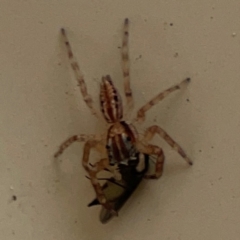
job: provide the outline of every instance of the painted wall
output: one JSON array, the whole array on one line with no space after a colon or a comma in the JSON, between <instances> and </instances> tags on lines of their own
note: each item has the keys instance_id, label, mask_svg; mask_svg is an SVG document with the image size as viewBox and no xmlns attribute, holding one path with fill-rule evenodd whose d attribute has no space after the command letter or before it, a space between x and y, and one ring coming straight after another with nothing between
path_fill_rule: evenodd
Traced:
<instances>
[{"instance_id":1,"label":"painted wall","mask_svg":"<svg viewBox=\"0 0 240 240\"><path fill-rule=\"evenodd\" d=\"M240 149L239 151L240 131L239 91L240 61L240 1L187 0L181 1L174 0L166 1L149 0L145 1L112 1L108 0L96 1L70 0L66 1L2 1L0 10L0 134L1 138L0 151L1 156L0 163L0 225L1 239L37 240L70 239L92 240L155 239L174 240L178 239L191 240L239 239L240 199L239 189ZM141 134L145 128L154 124L160 125L182 146L194 161L194 165L190 167L159 137L155 137L153 143L161 146L165 150L166 161L164 174L160 180L144 180L132 197L120 212L118 218L103 226L98 219L100 207L87 208L87 204L93 199L94 193L81 165L82 144L74 144L59 159L58 163L53 161L53 155L60 143L71 135L82 133L90 134L106 132L106 126L93 117L83 101L69 65L64 46L59 31L61 27L65 27L85 77L88 88L98 106L99 83L102 75L110 74L119 90L123 93L123 84L120 61L121 32L123 20L127 16L130 20L131 82L135 100L135 110L156 94L189 76L193 80L187 88L173 94L150 111L144 124L138 129ZM100 156L95 153L90 157L97 160Z\"/></svg>"}]
</instances>

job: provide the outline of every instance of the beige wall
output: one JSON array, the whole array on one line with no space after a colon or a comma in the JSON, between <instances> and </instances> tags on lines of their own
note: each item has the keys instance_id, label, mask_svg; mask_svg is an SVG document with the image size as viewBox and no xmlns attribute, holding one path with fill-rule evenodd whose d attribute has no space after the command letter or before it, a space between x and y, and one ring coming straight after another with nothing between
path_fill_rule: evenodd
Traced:
<instances>
[{"instance_id":1,"label":"beige wall","mask_svg":"<svg viewBox=\"0 0 240 240\"><path fill-rule=\"evenodd\" d=\"M240 1L208 0L160 1L155 0L141 1L85 1L81 0L61 1L3 1L0 8L0 134L1 138L0 181L0 224L1 240L45 240L62 239L103 240L144 239L185 240L238 240L240 233L240 183L239 179L240 159L239 141L240 137L240 113L239 109L240 93L240 31ZM187 77L191 77L192 81L188 88L171 96L149 112L146 124L138 131L143 132L144 128L157 123L170 133L186 150L194 161L192 169L157 136L153 142L164 147L166 158L165 172L160 181L144 181L122 210L120 216L105 226L98 221L99 207L88 209L87 204L93 198L94 194L80 162L83 147L79 143L73 146L61 156L62 165L54 165L52 157L58 146L65 138L77 133L99 133L107 130L90 113L83 102L68 64L66 53L59 34L60 27L66 27L75 52L85 75L89 90L97 101L99 88L99 82L103 74L111 74L116 85L122 91L119 47L121 42L121 28L124 17L129 17L131 21L130 41L132 86L134 93L136 109L152 96ZM16 201L11 200L13 195L17 197Z\"/></svg>"}]
</instances>

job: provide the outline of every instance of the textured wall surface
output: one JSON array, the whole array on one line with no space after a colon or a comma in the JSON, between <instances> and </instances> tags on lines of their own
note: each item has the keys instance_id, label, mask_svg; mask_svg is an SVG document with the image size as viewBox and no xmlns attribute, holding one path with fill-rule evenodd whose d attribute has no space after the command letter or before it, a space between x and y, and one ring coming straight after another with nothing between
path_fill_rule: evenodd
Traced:
<instances>
[{"instance_id":1,"label":"textured wall surface","mask_svg":"<svg viewBox=\"0 0 240 240\"><path fill-rule=\"evenodd\" d=\"M240 217L240 183L239 179L240 159L240 113L239 109L240 97L240 31L240 1L208 0L172 0L168 1L150 0L115 1L107 0L96 1L70 0L56 1L2 0L0 11L0 134L1 138L0 157L0 225L1 239L8 240L67 240L121 240L125 239L140 240L144 239L185 240L238 240L240 235L239 221ZM130 18L131 82L135 100L135 110L156 94L187 77L193 80L186 89L175 93L149 111L146 121L138 130L141 134L147 126L157 124L164 128L176 141L180 143L195 163L191 168L159 137L154 138L153 143L161 146L165 151L166 161L164 174L160 180L144 180L132 197L120 212L119 216L104 226L98 221L99 207L87 208L87 204L93 199L94 193L81 165L82 144L75 144L60 157L59 164L53 161L53 155L60 143L68 137L77 133L100 133L106 131L106 126L93 117L83 101L70 68L66 53L59 31L62 26L66 28L74 50L85 76L88 87L98 107L99 83L102 75L110 74L119 90L123 92L122 76L120 61L121 30L124 17ZM91 158L100 157L95 153Z\"/></svg>"}]
</instances>

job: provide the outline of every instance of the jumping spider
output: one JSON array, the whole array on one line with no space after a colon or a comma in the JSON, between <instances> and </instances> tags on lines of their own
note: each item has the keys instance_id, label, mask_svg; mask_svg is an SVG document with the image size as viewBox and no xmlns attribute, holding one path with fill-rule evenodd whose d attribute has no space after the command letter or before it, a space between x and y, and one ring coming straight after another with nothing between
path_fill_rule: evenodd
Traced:
<instances>
[{"instance_id":1,"label":"jumping spider","mask_svg":"<svg viewBox=\"0 0 240 240\"><path fill-rule=\"evenodd\" d=\"M192 162L188 157L182 148L160 127L156 125L152 126L147 129L142 137L139 136L133 124L135 122L140 123L144 121L146 112L152 107L171 93L187 84L191 80L188 78L179 83L158 94L137 111L137 115L130 125L123 120L123 109L121 97L114 85L110 76L108 75L102 77L100 89L100 104L102 114L109 126L107 132L101 136L80 134L72 136L62 143L55 155L56 159L65 149L75 142L84 142L82 165L87 172L92 185L96 193L98 203L102 205L106 210L112 213L116 213L119 207L114 206L106 195L104 188L100 183L97 174L101 171L107 170L112 173L115 182L119 182L126 180L124 184L129 184L132 180L130 171L126 170L133 168L136 173L132 178L137 178L137 172L141 173L139 179L143 178L143 172L145 178L158 178L162 175L164 162L164 154L162 149L158 146L146 143L156 134L163 138L173 149L177 151L188 164L192 166ZM129 20L125 18L123 29L123 37L121 50L122 62L122 69L124 81L124 92L128 109L132 110L133 104L133 100L132 91L130 85L130 67L128 42L129 36ZM88 93L84 78L77 61L74 55L68 39L66 33L65 29L61 29L61 33L64 40L71 66L74 73L84 100L87 105L93 114L99 118L103 117L94 106L92 98ZM89 163L89 156L93 147L107 156L94 164ZM148 156L155 156L156 160L154 173L149 174L146 167L147 162L145 161ZM132 190L138 185L138 181L133 185Z\"/></svg>"}]
</instances>

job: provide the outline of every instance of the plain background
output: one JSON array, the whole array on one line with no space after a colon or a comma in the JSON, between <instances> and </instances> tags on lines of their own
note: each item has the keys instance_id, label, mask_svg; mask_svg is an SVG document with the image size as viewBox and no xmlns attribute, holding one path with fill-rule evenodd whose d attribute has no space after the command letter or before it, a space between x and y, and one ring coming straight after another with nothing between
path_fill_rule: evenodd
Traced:
<instances>
[{"instance_id":1,"label":"plain background","mask_svg":"<svg viewBox=\"0 0 240 240\"><path fill-rule=\"evenodd\" d=\"M1 239L8 240L16 239L27 240L79 239L86 240L160 239L169 240L218 240L223 239L238 240L240 235L240 183L239 179L240 159L240 113L239 109L240 95L240 66L240 1L210 0L128 1L94 0L90 1L76 0L58 1L2 0L0 10L0 125L1 146L0 175L0 225ZM54 163L53 155L60 143L68 137L78 133L100 133L106 131L104 124L100 124L90 113L83 101L70 68L66 53L59 31L62 26L66 27L72 46L84 73L88 88L98 106L99 83L102 75L110 74L121 93L123 89L120 59L120 50L123 20L127 16L130 20L131 81L135 99L135 110L156 94L187 77L192 79L191 84L185 89L175 93L149 111L146 122L138 132L142 133L147 126L157 124L164 128L186 151L194 161L194 167L189 167L160 137L155 137L153 142L165 148L166 162L163 178L156 181L144 181L121 211L119 216L104 226L98 221L100 207L87 208L87 204L93 199L94 193L81 165L82 144L74 144L60 158L61 164Z\"/></svg>"}]
</instances>

